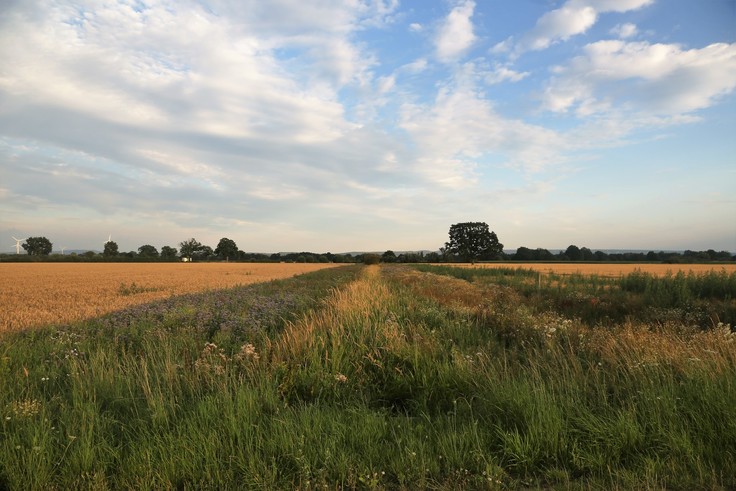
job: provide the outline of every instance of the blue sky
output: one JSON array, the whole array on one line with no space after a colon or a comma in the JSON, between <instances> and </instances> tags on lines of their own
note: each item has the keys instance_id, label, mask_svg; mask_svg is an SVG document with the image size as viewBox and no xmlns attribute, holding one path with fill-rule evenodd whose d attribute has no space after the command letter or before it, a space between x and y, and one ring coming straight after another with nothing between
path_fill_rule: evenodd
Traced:
<instances>
[{"instance_id":1,"label":"blue sky","mask_svg":"<svg viewBox=\"0 0 736 491\"><path fill-rule=\"evenodd\" d=\"M736 250L736 3L732 0L520 0L516 1L260 0L39 2L4 0L0 4L0 233L0 250L14 251L13 237L47 236L57 248L100 248L110 234L124 252L144 244L176 246L191 236L214 248L221 237L230 237L246 252L437 249L445 242L451 223L485 220L509 250L520 246L558 249L573 244L590 248Z\"/></svg>"}]
</instances>

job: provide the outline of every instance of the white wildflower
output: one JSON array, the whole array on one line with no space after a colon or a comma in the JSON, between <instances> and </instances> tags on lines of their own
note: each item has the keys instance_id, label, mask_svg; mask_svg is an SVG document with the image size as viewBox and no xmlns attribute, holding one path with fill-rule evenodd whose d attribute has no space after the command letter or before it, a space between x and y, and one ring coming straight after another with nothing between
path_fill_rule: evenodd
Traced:
<instances>
[{"instance_id":1,"label":"white wildflower","mask_svg":"<svg viewBox=\"0 0 736 491\"><path fill-rule=\"evenodd\" d=\"M254 362L259 360L260 356L257 351L254 345L250 343L246 343L241 347L240 352L236 356L237 361L252 361Z\"/></svg>"},{"instance_id":2,"label":"white wildflower","mask_svg":"<svg viewBox=\"0 0 736 491\"><path fill-rule=\"evenodd\" d=\"M730 324L726 324L719 322L716 328L722 335L726 342L733 342L736 338L736 332L732 331Z\"/></svg>"}]
</instances>

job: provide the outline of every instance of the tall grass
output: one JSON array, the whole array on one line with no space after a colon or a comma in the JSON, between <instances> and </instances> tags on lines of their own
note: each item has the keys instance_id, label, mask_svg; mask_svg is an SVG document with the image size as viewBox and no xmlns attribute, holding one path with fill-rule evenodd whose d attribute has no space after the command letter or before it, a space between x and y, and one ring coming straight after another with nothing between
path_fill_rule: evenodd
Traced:
<instances>
[{"instance_id":1,"label":"tall grass","mask_svg":"<svg viewBox=\"0 0 736 491\"><path fill-rule=\"evenodd\" d=\"M631 317L655 324L664 321L682 322L705 329L712 328L720 323L736 325L736 272L718 271L669 273L662 277L637 270L617 278L595 275L542 273L524 268L462 268L447 266L417 265L417 270L450 276L472 282L507 286L522 294L526 303L540 312L554 310L568 317L576 317L591 325L598 323L608 324L624 322Z\"/></svg>"},{"instance_id":2,"label":"tall grass","mask_svg":"<svg viewBox=\"0 0 736 491\"><path fill-rule=\"evenodd\" d=\"M361 269L335 269L264 285L186 297L125 311L88 323L3 336L0 353L0 489L210 488L215 489L391 489L626 488L718 489L736 486L736 422L730 415L736 404L736 340L724 326L706 331L671 322L655 325L631 317L620 325L594 326L527 302L526 292L492 282L463 280L397 267L367 266Z\"/></svg>"}]
</instances>

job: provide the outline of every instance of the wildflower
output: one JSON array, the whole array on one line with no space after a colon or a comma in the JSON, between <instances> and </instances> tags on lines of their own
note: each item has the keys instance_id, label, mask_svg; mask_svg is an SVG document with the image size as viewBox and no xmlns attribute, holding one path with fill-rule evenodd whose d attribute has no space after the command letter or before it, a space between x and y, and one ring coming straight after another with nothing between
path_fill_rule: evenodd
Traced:
<instances>
[{"instance_id":1,"label":"wildflower","mask_svg":"<svg viewBox=\"0 0 736 491\"><path fill-rule=\"evenodd\" d=\"M216 374L220 375L225 373L225 365L229 360L225 355L223 350L218 348L215 343L206 342L199 358L195 361L194 365L196 370L203 372L211 371Z\"/></svg>"},{"instance_id":2,"label":"wildflower","mask_svg":"<svg viewBox=\"0 0 736 491\"><path fill-rule=\"evenodd\" d=\"M726 324L719 322L716 328L722 335L726 342L733 342L736 338L736 332L732 331L730 324Z\"/></svg>"},{"instance_id":3,"label":"wildflower","mask_svg":"<svg viewBox=\"0 0 736 491\"><path fill-rule=\"evenodd\" d=\"M14 415L18 417L32 417L38 414L41 409L41 405L40 401L33 399L25 399L27 400L14 401L10 404L10 408ZM6 419L10 419L7 416Z\"/></svg>"},{"instance_id":4,"label":"wildflower","mask_svg":"<svg viewBox=\"0 0 736 491\"><path fill-rule=\"evenodd\" d=\"M242 346L240 350L235 356L236 360L243 362L246 361L258 361L260 357L256 350L255 346L250 343L247 343Z\"/></svg>"},{"instance_id":5,"label":"wildflower","mask_svg":"<svg viewBox=\"0 0 736 491\"><path fill-rule=\"evenodd\" d=\"M340 373L337 373L335 376L335 380L339 383L343 383L347 382L347 377L344 375Z\"/></svg>"}]
</instances>

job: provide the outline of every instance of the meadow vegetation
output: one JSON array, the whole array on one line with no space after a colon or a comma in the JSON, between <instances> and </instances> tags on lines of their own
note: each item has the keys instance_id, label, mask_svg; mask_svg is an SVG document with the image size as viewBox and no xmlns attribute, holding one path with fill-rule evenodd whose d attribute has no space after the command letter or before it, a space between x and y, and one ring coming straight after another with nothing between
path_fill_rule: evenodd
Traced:
<instances>
[{"instance_id":1,"label":"meadow vegetation","mask_svg":"<svg viewBox=\"0 0 736 491\"><path fill-rule=\"evenodd\" d=\"M619 279L548 277L520 269L486 273L458 268L420 270L405 266L370 265L328 269L285 280L170 298L73 324L4 334L0 348L0 489L116 489L120 488L305 489L344 488L379 489L550 489L726 489L736 487L736 335L725 320L734 312L733 275L656 278L640 274Z\"/></svg>"}]
</instances>

